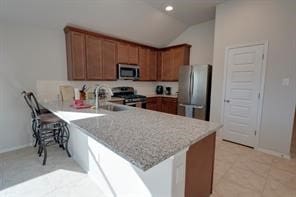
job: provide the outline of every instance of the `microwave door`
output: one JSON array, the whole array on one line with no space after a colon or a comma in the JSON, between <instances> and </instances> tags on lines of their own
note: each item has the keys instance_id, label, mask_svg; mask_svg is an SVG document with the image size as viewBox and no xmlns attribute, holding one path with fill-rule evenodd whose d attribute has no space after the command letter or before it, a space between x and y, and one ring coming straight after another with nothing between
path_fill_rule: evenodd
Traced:
<instances>
[{"instance_id":1,"label":"microwave door","mask_svg":"<svg viewBox=\"0 0 296 197\"><path fill-rule=\"evenodd\" d=\"M133 80L137 79L139 74L138 71L138 66L132 65L119 65L118 68L118 79Z\"/></svg>"}]
</instances>

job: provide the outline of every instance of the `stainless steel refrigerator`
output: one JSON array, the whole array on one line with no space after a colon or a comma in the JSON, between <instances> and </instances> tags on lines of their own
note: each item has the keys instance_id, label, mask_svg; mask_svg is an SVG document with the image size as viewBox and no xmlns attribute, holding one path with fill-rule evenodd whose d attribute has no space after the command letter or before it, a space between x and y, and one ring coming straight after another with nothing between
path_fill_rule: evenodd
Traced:
<instances>
[{"instance_id":1,"label":"stainless steel refrigerator","mask_svg":"<svg viewBox=\"0 0 296 197\"><path fill-rule=\"evenodd\" d=\"M185 116L205 120L209 120L210 114L210 101L211 91L212 69L212 65L186 65L180 67L179 74L179 83L178 106L178 114Z\"/></svg>"}]
</instances>

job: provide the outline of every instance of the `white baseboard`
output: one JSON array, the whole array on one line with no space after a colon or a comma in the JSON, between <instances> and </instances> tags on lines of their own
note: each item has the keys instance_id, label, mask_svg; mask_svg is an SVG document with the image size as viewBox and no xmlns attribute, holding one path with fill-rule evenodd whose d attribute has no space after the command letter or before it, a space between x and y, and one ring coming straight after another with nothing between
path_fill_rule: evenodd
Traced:
<instances>
[{"instance_id":1,"label":"white baseboard","mask_svg":"<svg viewBox=\"0 0 296 197\"><path fill-rule=\"evenodd\" d=\"M255 147L255 150L268 154L283 158L287 159L291 159L291 157L292 156L288 155L281 153L271 150L261 148Z\"/></svg>"},{"instance_id":2,"label":"white baseboard","mask_svg":"<svg viewBox=\"0 0 296 197\"><path fill-rule=\"evenodd\" d=\"M16 150L24 148L30 146L32 146L32 144L31 143L23 145L10 148L0 150L0 154L3 153L4 153Z\"/></svg>"}]
</instances>

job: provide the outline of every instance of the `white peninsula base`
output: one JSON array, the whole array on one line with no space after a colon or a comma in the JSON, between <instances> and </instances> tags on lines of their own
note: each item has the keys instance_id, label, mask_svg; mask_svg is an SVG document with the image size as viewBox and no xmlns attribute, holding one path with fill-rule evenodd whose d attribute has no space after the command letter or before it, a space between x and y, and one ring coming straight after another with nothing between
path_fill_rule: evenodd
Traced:
<instances>
[{"instance_id":1,"label":"white peninsula base","mask_svg":"<svg viewBox=\"0 0 296 197\"><path fill-rule=\"evenodd\" d=\"M185 182L186 154L187 150L184 150L146 171L141 170L115 153L86 134L81 129L71 124L70 133L71 134L70 141L70 150L74 159L89 175L98 185L105 195L109 197L154 197L182 197L185 193Z\"/></svg>"}]
</instances>

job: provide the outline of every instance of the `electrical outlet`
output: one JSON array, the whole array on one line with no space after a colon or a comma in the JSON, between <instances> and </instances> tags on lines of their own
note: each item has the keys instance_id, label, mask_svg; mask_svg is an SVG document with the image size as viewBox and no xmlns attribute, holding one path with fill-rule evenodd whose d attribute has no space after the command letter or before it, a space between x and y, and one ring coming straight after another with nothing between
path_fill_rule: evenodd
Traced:
<instances>
[{"instance_id":1,"label":"electrical outlet","mask_svg":"<svg viewBox=\"0 0 296 197\"><path fill-rule=\"evenodd\" d=\"M282 86L289 86L290 80L289 78L286 78L282 79Z\"/></svg>"}]
</instances>

